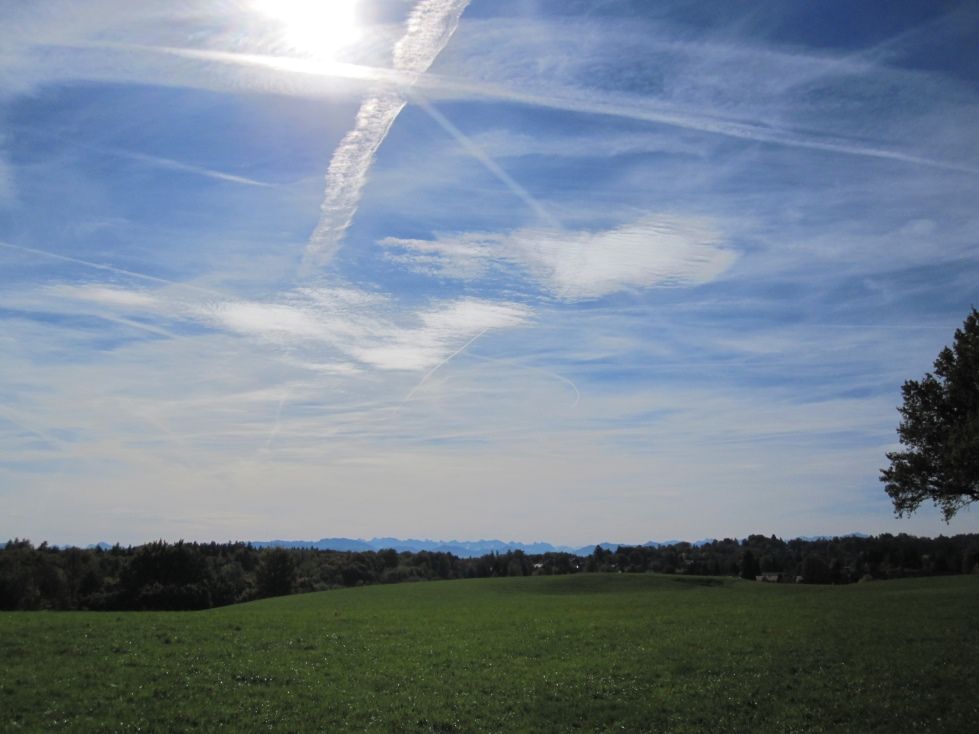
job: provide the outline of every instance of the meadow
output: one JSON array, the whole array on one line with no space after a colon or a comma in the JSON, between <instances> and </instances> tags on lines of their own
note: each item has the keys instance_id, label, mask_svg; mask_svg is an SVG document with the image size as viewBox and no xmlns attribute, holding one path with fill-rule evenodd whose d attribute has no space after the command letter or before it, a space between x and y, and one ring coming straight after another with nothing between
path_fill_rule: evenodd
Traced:
<instances>
[{"instance_id":1,"label":"meadow","mask_svg":"<svg viewBox=\"0 0 979 734\"><path fill-rule=\"evenodd\" d=\"M586 574L571 576L482 579L364 587L292 596L197 612L0 612L0 731L123 731L634 732L963 732L979 730L979 701L975 686L979 664L979 577L969 576L900 580L841 586L770 585L736 579L640 574Z\"/></svg>"}]
</instances>

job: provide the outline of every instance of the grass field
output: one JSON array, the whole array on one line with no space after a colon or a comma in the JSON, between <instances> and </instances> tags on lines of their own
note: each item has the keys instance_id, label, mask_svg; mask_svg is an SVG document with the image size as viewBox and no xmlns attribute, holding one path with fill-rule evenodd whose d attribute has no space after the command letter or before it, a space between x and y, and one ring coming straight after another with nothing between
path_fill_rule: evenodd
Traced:
<instances>
[{"instance_id":1,"label":"grass field","mask_svg":"<svg viewBox=\"0 0 979 734\"><path fill-rule=\"evenodd\" d=\"M953 577L880 582L843 587L775 586L737 580L647 575L584 575L441 582L369 587L274 599L201 613L0 613L0 731L364 731L418 732L565 731L774 732L979 732L979 577Z\"/></svg>"}]
</instances>

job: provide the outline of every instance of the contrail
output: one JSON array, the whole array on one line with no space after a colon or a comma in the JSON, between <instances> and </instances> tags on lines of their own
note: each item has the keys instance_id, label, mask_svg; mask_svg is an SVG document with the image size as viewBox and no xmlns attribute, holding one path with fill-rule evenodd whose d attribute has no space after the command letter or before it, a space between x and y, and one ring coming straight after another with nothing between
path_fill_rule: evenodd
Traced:
<instances>
[{"instance_id":1,"label":"contrail","mask_svg":"<svg viewBox=\"0 0 979 734\"><path fill-rule=\"evenodd\" d=\"M283 72L317 77L372 81L389 90L400 106L404 104L403 89L416 88L437 99L484 99L568 112L597 115L657 124L732 138L795 148L817 150L848 155L881 159L975 175L979 168L968 163L931 158L832 135L815 135L808 132L743 121L735 121L618 95L584 97L574 88L545 93L513 88L497 84L474 82L428 74L420 77L405 70L389 70L357 65L247 54L160 47L126 47L132 50L166 54L212 62L261 67ZM334 158L357 131L356 127L343 141ZM312 240L306 254L309 258L315 248ZM359 202L359 188L352 206ZM376 150L382 140L382 136L371 150ZM325 212L317 232L324 226ZM338 232L341 238L345 227ZM118 47L100 43L104 47Z\"/></svg>"},{"instance_id":2,"label":"contrail","mask_svg":"<svg viewBox=\"0 0 979 734\"><path fill-rule=\"evenodd\" d=\"M179 338L175 334L169 331L131 319L110 315L100 312L93 312L96 317L110 322L119 324L171 339Z\"/></svg>"},{"instance_id":3,"label":"contrail","mask_svg":"<svg viewBox=\"0 0 979 734\"><path fill-rule=\"evenodd\" d=\"M258 187L274 187L274 184L205 167L187 163L168 158L123 149L83 143L61 135L40 131L24 126L17 126L12 128L21 133L56 140L76 148L111 156L133 160L164 169L180 171L227 182ZM163 51L169 52L170 48Z\"/></svg>"},{"instance_id":4,"label":"contrail","mask_svg":"<svg viewBox=\"0 0 979 734\"><path fill-rule=\"evenodd\" d=\"M409 392L402 402L409 402L420 388L440 369L450 361L463 352L485 334L490 329L484 328L459 348L428 371L423 377Z\"/></svg>"},{"instance_id":5,"label":"contrail","mask_svg":"<svg viewBox=\"0 0 979 734\"><path fill-rule=\"evenodd\" d=\"M355 126L344 138L334 153L326 177L327 184L319 221L308 243L303 260L303 269L308 270L311 266L328 262L338 250L345 232L351 224L361 199L367 176L377 150L387 135L391 126L406 104L403 97L397 93L389 92L382 95L372 96L363 102L357 115Z\"/></svg>"},{"instance_id":6,"label":"contrail","mask_svg":"<svg viewBox=\"0 0 979 734\"><path fill-rule=\"evenodd\" d=\"M369 96L361 105L354 127L343 139L335 151L326 176L326 188L319 222L310 239L304 255L303 270L329 261L337 251L356 213L375 153L387 135L391 126L406 104L405 96L397 91L389 90ZM422 0L413 10L408 18L406 32L394 48L393 70L415 77L426 72L453 35L469 0Z\"/></svg>"},{"instance_id":7,"label":"contrail","mask_svg":"<svg viewBox=\"0 0 979 734\"><path fill-rule=\"evenodd\" d=\"M94 262L37 249L4 242L0 242L0 247L66 262L82 265L90 268L102 270L122 275L168 285L179 285L174 282L166 279L123 269L113 266Z\"/></svg>"},{"instance_id":8,"label":"contrail","mask_svg":"<svg viewBox=\"0 0 979 734\"><path fill-rule=\"evenodd\" d=\"M479 360L492 363L503 363L515 366L527 370L537 372L565 383L573 390L575 397L570 407L575 408L579 405L581 398L580 390L572 380L554 371L530 365L521 364L511 358L507 360L485 356L469 352L469 354ZM486 328L466 342L465 344L435 366L411 389L402 402L405 403L409 402L434 374L453 359L468 349L474 343L486 333Z\"/></svg>"},{"instance_id":9,"label":"contrail","mask_svg":"<svg viewBox=\"0 0 979 734\"><path fill-rule=\"evenodd\" d=\"M487 154L436 108L424 98L417 94L413 94L411 98L417 104L451 136L468 153L500 181L518 198L522 201L536 214L538 218L557 229L561 228L560 223L521 185L514 179L492 158Z\"/></svg>"},{"instance_id":10,"label":"contrail","mask_svg":"<svg viewBox=\"0 0 979 734\"><path fill-rule=\"evenodd\" d=\"M37 249L13 244L0 241L0 247L12 250L70 263L156 283L192 290L214 296L226 297L221 293L214 290L128 270L105 264L94 262Z\"/></svg>"},{"instance_id":11,"label":"contrail","mask_svg":"<svg viewBox=\"0 0 979 734\"><path fill-rule=\"evenodd\" d=\"M411 95L413 101L424 110L467 152L508 188L513 194L527 205L539 218L558 230L563 229L562 225L522 186L514 179L487 154L436 108L417 93ZM406 403L420 389L435 372L464 351L482 336L487 330L483 330L431 370L409 393L405 399ZM576 398L572 407L576 407L580 399L580 392L573 382L556 373L549 373L568 383L575 390Z\"/></svg>"},{"instance_id":12,"label":"contrail","mask_svg":"<svg viewBox=\"0 0 979 734\"><path fill-rule=\"evenodd\" d=\"M664 125L738 139L767 143L788 147L817 150L873 158L877 158L971 174L979 173L979 168L966 164L919 156L833 136L818 136L786 128L728 120L647 103L636 103L625 98L611 97L581 98L522 91L496 85L472 85L434 78L426 81L435 88L448 93L466 93L491 99L556 110L621 118Z\"/></svg>"},{"instance_id":13,"label":"contrail","mask_svg":"<svg viewBox=\"0 0 979 734\"><path fill-rule=\"evenodd\" d=\"M130 151L106 148L97 148L93 146L85 146L97 151L111 155L130 159L146 163L160 168L184 172L204 177L227 182L257 187L273 187L273 184L208 168L161 157Z\"/></svg>"},{"instance_id":14,"label":"contrail","mask_svg":"<svg viewBox=\"0 0 979 734\"><path fill-rule=\"evenodd\" d=\"M505 364L526 370L536 372L563 382L570 386L574 393L575 398L570 407L575 408L579 405L581 398L581 393L578 387L570 378L566 377L555 371L531 365L521 363L514 358L508 359L489 357L473 352L469 352L469 356L482 361L493 363Z\"/></svg>"},{"instance_id":15,"label":"contrail","mask_svg":"<svg viewBox=\"0 0 979 734\"><path fill-rule=\"evenodd\" d=\"M267 452L271 447L281 428L281 416L286 400L287 395L284 393L278 404L276 412L274 424L268 435L263 451Z\"/></svg>"}]
</instances>

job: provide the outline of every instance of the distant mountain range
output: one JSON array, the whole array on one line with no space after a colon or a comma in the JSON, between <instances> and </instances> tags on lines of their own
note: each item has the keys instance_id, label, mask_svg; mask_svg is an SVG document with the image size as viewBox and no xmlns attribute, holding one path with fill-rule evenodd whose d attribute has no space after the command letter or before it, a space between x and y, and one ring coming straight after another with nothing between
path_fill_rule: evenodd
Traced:
<instances>
[{"instance_id":1,"label":"distant mountain range","mask_svg":"<svg viewBox=\"0 0 979 734\"><path fill-rule=\"evenodd\" d=\"M285 540L251 541L251 545L258 548L269 547L296 548L356 552L390 549L415 553L421 551L450 553L461 558L472 558L494 553L503 553L520 550L528 554L569 553L580 556L590 556L597 545L607 550L615 551L620 545L631 546L637 545L606 542L578 547L551 544L544 542L525 543L494 540L460 541L456 540L448 541L380 537L368 540L345 538L325 538L318 540ZM829 540L835 537L855 537L866 538L871 536L863 533L851 533L840 536L823 535L801 536L797 539L807 541ZM645 547L663 547L685 542L678 540L650 541L639 545ZM713 537L691 542L692 546L698 547L714 542ZM108 551L112 546L107 541L87 546L91 548L98 547Z\"/></svg>"},{"instance_id":2,"label":"distant mountain range","mask_svg":"<svg viewBox=\"0 0 979 734\"><path fill-rule=\"evenodd\" d=\"M528 554L540 554L558 552L587 556L593 553L595 545L577 547L558 545L543 542L525 543L494 540L460 541L456 540L448 541L391 538L385 537L367 540L344 538L326 538L315 541L309 540L286 540L252 541L252 546L259 547L307 548L326 550L359 552L393 549L399 552L406 551L415 553L421 551L450 553L461 558L477 557L493 553L503 553L520 550ZM677 544L683 541L671 540L666 542L650 541L641 545L648 547L658 547ZM598 544L604 549L615 550L621 545L632 545L604 542ZM691 543L697 547L713 541L706 539Z\"/></svg>"}]
</instances>

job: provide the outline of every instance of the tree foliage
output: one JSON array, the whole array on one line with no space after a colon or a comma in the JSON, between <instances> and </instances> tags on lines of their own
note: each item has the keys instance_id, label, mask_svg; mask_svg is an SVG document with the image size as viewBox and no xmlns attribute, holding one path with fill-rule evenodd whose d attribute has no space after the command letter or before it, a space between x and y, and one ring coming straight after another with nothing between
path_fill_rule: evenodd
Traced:
<instances>
[{"instance_id":1,"label":"tree foliage","mask_svg":"<svg viewBox=\"0 0 979 734\"><path fill-rule=\"evenodd\" d=\"M930 500L941 509L946 523L961 508L979 499L979 314L974 307L961 328L956 330L952 346L943 349L934 363L934 373L927 373L921 381L909 380L902 386L903 404L899 409L902 419L898 429L899 439L908 450L887 453L890 467L881 470L881 479L899 517L912 513L925 501Z\"/></svg>"},{"instance_id":2,"label":"tree foliage","mask_svg":"<svg viewBox=\"0 0 979 734\"><path fill-rule=\"evenodd\" d=\"M754 580L760 572L760 566L757 560L751 550L747 548L742 555L740 567L740 577L747 580Z\"/></svg>"},{"instance_id":3,"label":"tree foliage","mask_svg":"<svg viewBox=\"0 0 979 734\"><path fill-rule=\"evenodd\" d=\"M273 548L264 555L257 568L256 580L259 595L263 597L281 596L292 593L296 576L296 564L294 558L285 548Z\"/></svg>"},{"instance_id":4,"label":"tree foliage","mask_svg":"<svg viewBox=\"0 0 979 734\"><path fill-rule=\"evenodd\" d=\"M774 536L751 535L741 541L729 538L696 545L684 542L660 546L597 547L587 558L563 552L528 554L518 550L463 559L444 552L333 551L304 548L257 548L246 543L155 543L134 547L61 548L15 539L0 545L0 610L190 610L231 604L279 594L312 592L347 586L429 580L513 576L572 574L584 572L665 573L692 576L742 575L752 580L761 572L780 572L787 580L802 575L806 583L850 583L866 578L890 578L979 572L979 534L932 538L885 534L880 536L782 540Z\"/></svg>"}]
</instances>

